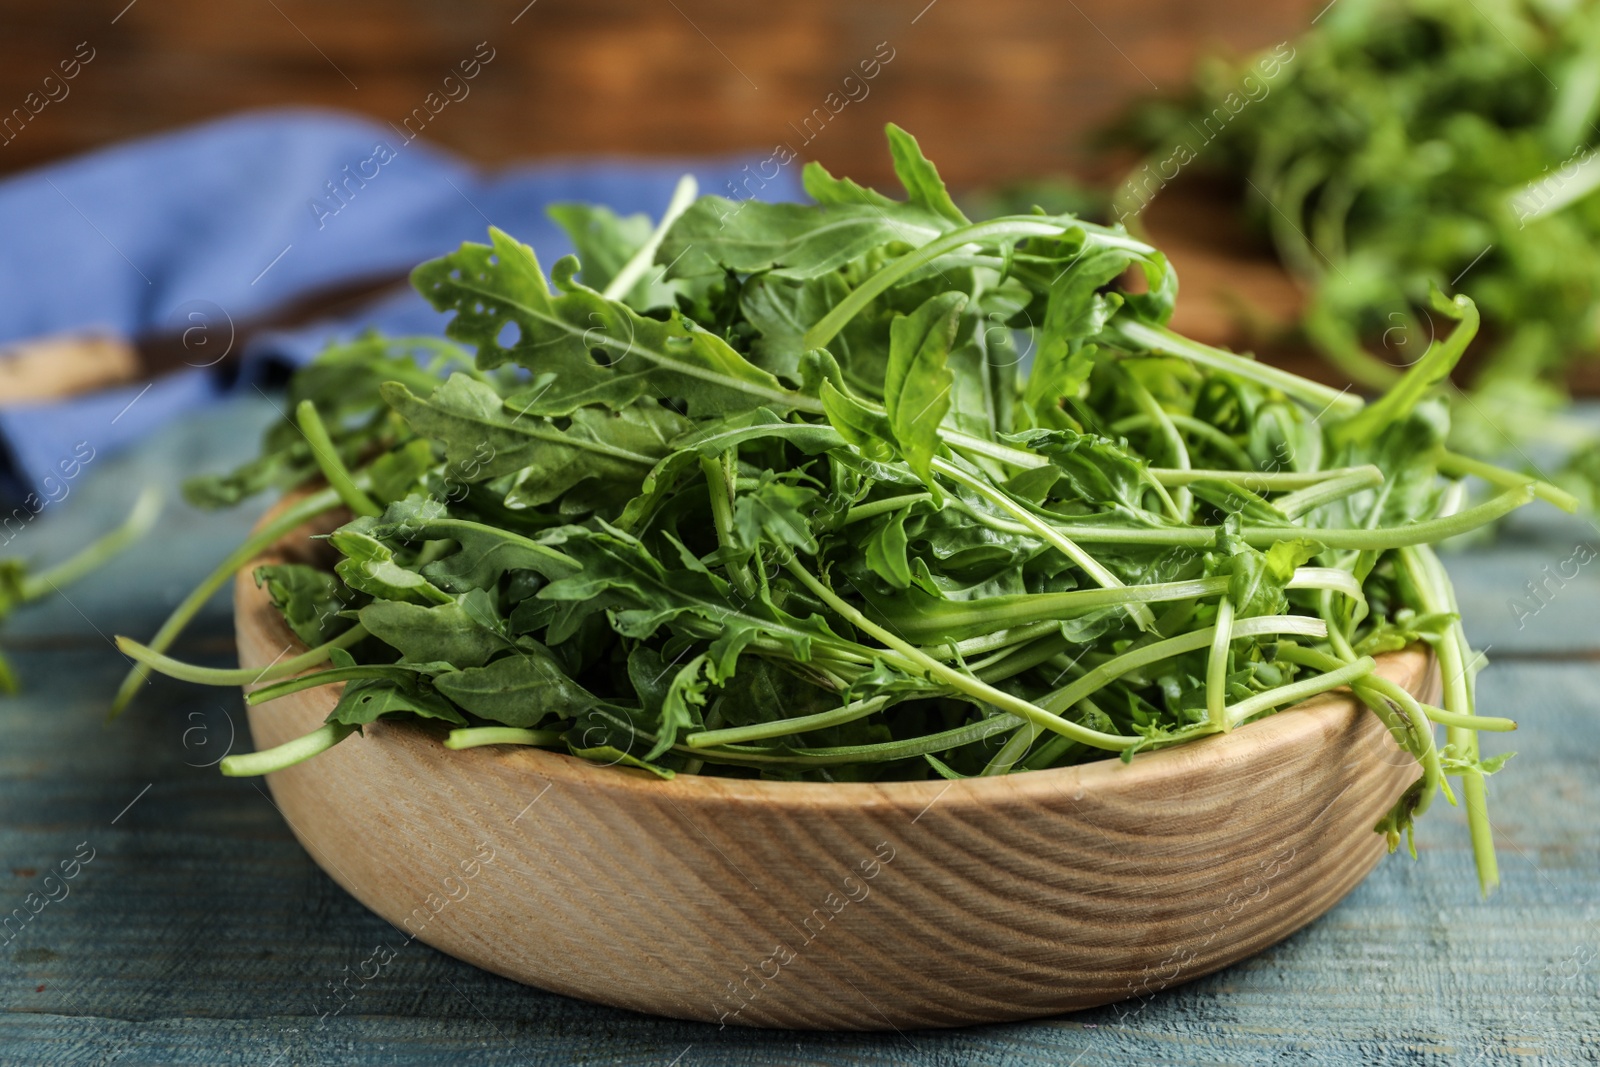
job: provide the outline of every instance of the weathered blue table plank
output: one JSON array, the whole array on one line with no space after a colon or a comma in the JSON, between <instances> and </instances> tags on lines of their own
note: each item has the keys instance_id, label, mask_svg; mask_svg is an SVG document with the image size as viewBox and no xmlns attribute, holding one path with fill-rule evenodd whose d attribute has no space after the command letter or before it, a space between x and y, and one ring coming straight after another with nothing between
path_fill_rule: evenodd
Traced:
<instances>
[{"instance_id":1,"label":"weathered blue table plank","mask_svg":"<svg viewBox=\"0 0 1600 1067\"><path fill-rule=\"evenodd\" d=\"M1521 753L1491 789L1505 887L1488 902L1479 901L1462 817L1439 807L1423 822L1419 862L1398 854L1320 923L1246 963L1148 999L1054 1020L955 1031L870 1035L759 1033L642 1017L520 987L412 943L347 1005L329 991L394 933L327 879L294 843L259 782L222 779L211 766L244 724L238 694L156 680L124 721L103 726L104 706L125 665L106 640L116 632L147 635L187 587L247 529L254 512L207 516L173 505L159 530L109 573L17 616L1 637L27 688L0 708L0 915L22 904L64 860L77 874L0 952L0 1064L675 1064L928 1064L1579 1063L1600 1057L1600 566L1583 565L1529 617L1507 605L1581 544L1600 543L1594 527L1545 512L1517 519L1497 546L1450 558L1475 638L1495 662L1480 678L1483 710L1518 718L1524 729L1504 742ZM57 558L115 519L142 482L247 456L271 408L255 401L170 430L131 457L97 459L72 493L18 535L12 548ZM221 665L231 662L231 619L219 598L184 642L182 655Z\"/></svg>"}]
</instances>

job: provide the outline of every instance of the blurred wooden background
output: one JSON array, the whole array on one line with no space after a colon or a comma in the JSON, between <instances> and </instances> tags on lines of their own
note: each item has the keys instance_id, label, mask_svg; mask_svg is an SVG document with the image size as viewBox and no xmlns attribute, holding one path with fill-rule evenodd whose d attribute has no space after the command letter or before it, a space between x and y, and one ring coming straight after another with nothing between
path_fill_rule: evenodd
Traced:
<instances>
[{"instance_id":1,"label":"blurred wooden background","mask_svg":"<svg viewBox=\"0 0 1600 1067\"><path fill-rule=\"evenodd\" d=\"M245 108L293 104L352 109L397 124L485 41L495 54L462 98L431 121L424 135L486 163L585 153L652 155L769 148L781 142L837 171L878 183L889 177L880 127L891 118L915 133L955 186L968 187L1053 171L1085 172L1081 137L1138 94L1179 89L1200 52L1219 46L1242 52L1276 43L1306 25L1326 0L1217 0L1203 4L1180 0L933 0L767 4L737 0L345 0L149 0L48 4L28 0L0 0L0 115L10 115L85 41L95 58L0 150L0 171L12 171L94 146ZM871 82L843 83L876 53L893 55ZM801 129L816 108L828 121L808 144Z\"/></svg>"}]
</instances>

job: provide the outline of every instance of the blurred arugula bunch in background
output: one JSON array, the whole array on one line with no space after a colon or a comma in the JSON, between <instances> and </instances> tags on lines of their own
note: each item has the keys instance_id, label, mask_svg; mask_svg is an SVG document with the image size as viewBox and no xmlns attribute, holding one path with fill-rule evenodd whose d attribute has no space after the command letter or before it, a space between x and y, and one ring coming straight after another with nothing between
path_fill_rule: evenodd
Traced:
<instances>
[{"instance_id":1,"label":"blurred arugula bunch in background","mask_svg":"<svg viewBox=\"0 0 1600 1067\"><path fill-rule=\"evenodd\" d=\"M1199 154L1194 168L1235 179L1253 222L1268 232L1278 257L1310 294L1302 325L1313 346L1356 384L1376 390L1391 386L1402 370L1372 355L1362 343L1390 335L1433 340L1447 328L1427 311L1431 286L1470 296L1483 316L1483 334L1471 357L1469 392L1457 402L1455 444L1476 454L1526 458L1525 448L1555 445L1568 458L1563 480L1593 503L1600 480L1600 453L1592 432L1560 416L1574 364L1594 358L1600 346L1600 196L1600 159L1594 156L1600 112L1600 3L1538 0L1389 0L1340 0L1323 13L1265 95L1234 113ZM1204 65L1186 99L1144 103L1118 134L1157 154L1186 139L1237 89L1248 67L1214 59Z\"/></svg>"}]
</instances>

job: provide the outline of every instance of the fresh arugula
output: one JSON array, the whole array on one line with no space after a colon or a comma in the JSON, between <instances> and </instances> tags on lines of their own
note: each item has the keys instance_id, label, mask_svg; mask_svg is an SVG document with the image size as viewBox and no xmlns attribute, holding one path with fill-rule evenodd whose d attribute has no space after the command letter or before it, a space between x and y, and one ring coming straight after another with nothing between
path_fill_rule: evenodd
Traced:
<instances>
[{"instance_id":1,"label":"fresh arugula","mask_svg":"<svg viewBox=\"0 0 1600 1067\"><path fill-rule=\"evenodd\" d=\"M1242 64L1211 58L1183 99L1140 104L1113 135L1150 152L1153 169L1139 168L1117 197L1126 209L1147 198L1147 176L1181 161L1236 188L1254 227L1268 234L1279 259L1311 294L1300 325L1311 344L1345 376L1368 389L1389 389L1413 361L1435 355L1451 325L1429 293L1447 285L1470 297L1484 320L1452 439L1462 452L1522 462L1529 445L1549 446L1569 457L1559 482L1600 505L1600 438L1562 413L1570 374L1600 353L1600 319L1593 312L1600 284L1600 169L1600 81L1600 4L1515 0L1484 6L1436 0L1344 0L1288 47ZM1380 360L1362 343L1380 341L1387 355Z\"/></svg>"},{"instance_id":2,"label":"fresh arugula","mask_svg":"<svg viewBox=\"0 0 1600 1067\"><path fill-rule=\"evenodd\" d=\"M308 519L327 527L327 563L263 566L257 576L309 650L270 670L252 703L325 683L345 686L326 727L279 749L223 761L228 774L265 773L318 753L380 715L458 724L448 745L535 744L659 774L702 773L813 781L962 777L1036 769L1135 753L1224 731L1320 692L1350 684L1420 760L1420 784L1383 825L1394 842L1452 773L1482 799L1475 731L1511 726L1475 713L1464 671L1435 709L1378 679L1371 655L1418 639L1433 642L1447 664L1470 662L1446 579L1428 547L1555 490L1481 463L1472 469L1500 492L1472 509L1449 508L1445 411L1431 395L1445 367L1432 360L1373 405L1167 330L1177 282L1161 253L1120 231L1048 214L968 221L909 135L890 127L891 154L909 199L898 201L808 166L811 206L699 199L654 228L568 205L557 212L596 267L560 260L547 280L532 250L502 232L417 268L415 280L468 350L373 338L332 350L290 387L305 416L269 432L262 460L193 491L217 503L270 483L303 491L210 576L148 645L122 640L139 669L234 685L249 672L186 667L163 654L196 606L229 574ZM1482 806L1469 803L1486 887L1493 870ZM1473 328L1469 302L1457 301L1464 340ZM1448 726L1449 744L1437 749L1431 724Z\"/></svg>"},{"instance_id":3,"label":"fresh arugula","mask_svg":"<svg viewBox=\"0 0 1600 1067\"><path fill-rule=\"evenodd\" d=\"M47 568L34 570L21 558L0 559L0 623L18 608L57 592L96 570L145 534L156 521L161 507L160 492L147 488L139 496L124 521L68 558ZM16 694L20 683L8 660L0 654L0 694Z\"/></svg>"}]
</instances>

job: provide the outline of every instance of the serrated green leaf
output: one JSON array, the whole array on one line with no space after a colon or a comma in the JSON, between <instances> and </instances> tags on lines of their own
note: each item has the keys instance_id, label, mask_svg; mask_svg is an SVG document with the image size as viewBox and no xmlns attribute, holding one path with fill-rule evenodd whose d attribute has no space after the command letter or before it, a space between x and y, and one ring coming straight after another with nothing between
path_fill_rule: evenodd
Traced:
<instances>
[{"instance_id":1,"label":"serrated green leaf","mask_svg":"<svg viewBox=\"0 0 1600 1067\"><path fill-rule=\"evenodd\" d=\"M892 322L889 358L884 383L884 404L892 436L908 465L927 483L935 485L930 464L942 447L939 428L950 408L953 376L947 364L960 316L967 303L966 293L948 292L931 298L909 316L898 317Z\"/></svg>"},{"instance_id":2,"label":"serrated green leaf","mask_svg":"<svg viewBox=\"0 0 1600 1067\"><path fill-rule=\"evenodd\" d=\"M692 415L728 413L758 403L782 407L795 399L773 375L753 365L721 339L675 312L664 321L648 318L571 280L576 260L565 261L553 275L560 295L550 292L533 250L491 227L491 246L466 243L456 252L419 266L412 274L414 285L438 310L455 313L446 330L451 337L476 347L478 365L486 370L514 362L533 372L530 384L507 400L512 409L531 415L564 416L594 403L621 410L646 397L683 400ZM509 329L517 335L509 346L501 343L501 334Z\"/></svg>"},{"instance_id":3,"label":"serrated green leaf","mask_svg":"<svg viewBox=\"0 0 1600 1067\"><path fill-rule=\"evenodd\" d=\"M552 719L570 718L598 704L596 697L570 678L544 647L526 639L515 648L488 663L438 675L433 681L435 687L457 705L476 716L513 727L531 728Z\"/></svg>"},{"instance_id":4,"label":"serrated green leaf","mask_svg":"<svg viewBox=\"0 0 1600 1067\"><path fill-rule=\"evenodd\" d=\"M877 522L866 539L865 562L871 570L897 589L909 589L911 582L911 571L907 556L907 539L905 529L906 512L898 509Z\"/></svg>"},{"instance_id":5,"label":"serrated green leaf","mask_svg":"<svg viewBox=\"0 0 1600 1067\"><path fill-rule=\"evenodd\" d=\"M474 588L449 603L427 606L392 600L378 600L361 608L358 617L369 633L401 653L402 662L446 661L459 668L477 667L511 647L512 643L490 594L482 588Z\"/></svg>"},{"instance_id":6,"label":"serrated green leaf","mask_svg":"<svg viewBox=\"0 0 1600 1067\"><path fill-rule=\"evenodd\" d=\"M908 202L959 225L966 225L970 222L951 199L943 181L934 166L923 154L915 138L899 126L889 123L886 127L895 173L908 194Z\"/></svg>"},{"instance_id":7,"label":"serrated green leaf","mask_svg":"<svg viewBox=\"0 0 1600 1067\"><path fill-rule=\"evenodd\" d=\"M415 431L445 442L448 463L464 472L471 470L470 483L514 474L504 497L509 507L533 507L559 498L581 483L590 482L587 497L620 503L633 495L645 474L670 450L668 442L684 433L691 424L676 412L647 400L616 411L592 406L573 411L563 429L547 417L508 414L501 397L492 388L466 375L455 375L424 399L397 383L385 389L385 399Z\"/></svg>"},{"instance_id":8,"label":"serrated green leaf","mask_svg":"<svg viewBox=\"0 0 1600 1067\"><path fill-rule=\"evenodd\" d=\"M253 574L257 586L266 588L270 598L296 636L309 647L320 645L347 629L350 624L340 613L358 606L356 595L327 570L303 564L274 564L258 567Z\"/></svg>"}]
</instances>

